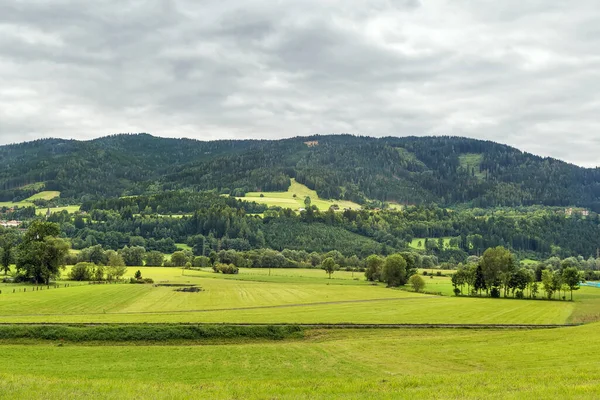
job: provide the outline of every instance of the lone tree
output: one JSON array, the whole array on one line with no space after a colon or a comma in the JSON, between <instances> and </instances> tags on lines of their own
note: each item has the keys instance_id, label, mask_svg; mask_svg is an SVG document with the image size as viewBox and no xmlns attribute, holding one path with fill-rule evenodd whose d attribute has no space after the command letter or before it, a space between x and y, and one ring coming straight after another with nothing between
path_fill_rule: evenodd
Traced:
<instances>
[{"instance_id":1,"label":"lone tree","mask_svg":"<svg viewBox=\"0 0 600 400\"><path fill-rule=\"evenodd\" d=\"M407 263L405 259L399 254L394 254L387 257L384 264L382 272L383 279L388 285L390 287L400 286L406 283L406 269Z\"/></svg>"},{"instance_id":2,"label":"lone tree","mask_svg":"<svg viewBox=\"0 0 600 400\"><path fill-rule=\"evenodd\" d=\"M331 256L322 261L322 267L325 271L325 272L329 274L329 279L331 279L332 274L337 270L338 266L336 265L334 260Z\"/></svg>"},{"instance_id":3,"label":"lone tree","mask_svg":"<svg viewBox=\"0 0 600 400\"><path fill-rule=\"evenodd\" d=\"M423 289L425 288L425 281L417 274L413 274L409 279L408 283L411 285L415 292L419 292Z\"/></svg>"},{"instance_id":4,"label":"lone tree","mask_svg":"<svg viewBox=\"0 0 600 400\"><path fill-rule=\"evenodd\" d=\"M32 279L36 283L43 283L48 284L51 278L57 277L65 266L65 257L67 256L69 249L68 243L57 237L60 233L60 229L58 224L40 221L34 221L25 234L22 242L18 247L17 258L16 263L17 271L22 274L28 279Z\"/></svg>"},{"instance_id":5,"label":"lone tree","mask_svg":"<svg viewBox=\"0 0 600 400\"><path fill-rule=\"evenodd\" d=\"M579 284L581 279L579 271L576 267L569 267L564 269L562 274L564 283L567 285L570 291L570 300L573 301L573 291L580 288Z\"/></svg>"},{"instance_id":6,"label":"lone tree","mask_svg":"<svg viewBox=\"0 0 600 400\"><path fill-rule=\"evenodd\" d=\"M304 200L305 209L307 209L308 210L311 206L312 202L310 197L308 196L306 196Z\"/></svg>"}]
</instances>

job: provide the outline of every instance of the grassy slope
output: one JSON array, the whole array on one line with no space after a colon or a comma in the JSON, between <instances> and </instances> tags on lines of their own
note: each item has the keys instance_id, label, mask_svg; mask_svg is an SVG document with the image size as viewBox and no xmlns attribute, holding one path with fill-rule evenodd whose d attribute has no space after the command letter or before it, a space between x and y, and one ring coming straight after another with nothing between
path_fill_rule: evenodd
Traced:
<instances>
[{"instance_id":1,"label":"grassy slope","mask_svg":"<svg viewBox=\"0 0 600 400\"><path fill-rule=\"evenodd\" d=\"M60 192L58 191L43 191L33 195L24 201L27 201L32 202L36 200L48 200L48 201L60 196Z\"/></svg>"},{"instance_id":2,"label":"grassy slope","mask_svg":"<svg viewBox=\"0 0 600 400\"><path fill-rule=\"evenodd\" d=\"M312 190L305 186L295 181L295 179L291 179L291 184L287 192L248 192L245 197L238 199L252 201L270 206L280 206L278 207L297 209L305 207L304 202L305 197L310 196L312 205L316 205L320 210L327 210L332 204L338 204L341 209L346 208L359 209L360 205L349 201L341 200L330 200L320 199L316 191ZM261 194L265 197L260 198ZM294 199L294 193L296 196Z\"/></svg>"},{"instance_id":3,"label":"grassy slope","mask_svg":"<svg viewBox=\"0 0 600 400\"><path fill-rule=\"evenodd\" d=\"M477 154L471 153L469 154L459 155L459 160L461 167L465 168L472 172L473 168L475 172L475 176L479 179L484 179L486 174L479 171L480 165L483 159L483 154Z\"/></svg>"},{"instance_id":4,"label":"grassy slope","mask_svg":"<svg viewBox=\"0 0 600 400\"><path fill-rule=\"evenodd\" d=\"M410 247L417 250L425 250L425 238L413 238L413 239L409 245L409 247ZM444 237L443 239L445 249L446 248L451 248L450 243L451 237ZM427 240L431 240L436 241L439 239L435 238L430 238ZM419 241L421 244L421 246L419 246Z\"/></svg>"},{"instance_id":5,"label":"grassy slope","mask_svg":"<svg viewBox=\"0 0 600 400\"><path fill-rule=\"evenodd\" d=\"M326 323L333 322L380 323L562 323L567 321L579 303L437 297L384 288L383 285L373 286L366 282L353 280L350 272L337 271L334 275L335 279L329 280L322 270L272 270L273 276L268 276L268 270L243 270L239 276L227 276L201 271L185 271L185 277L178 268L140 268L144 276L155 278L156 282L188 282L200 285L205 291L198 293L179 293L168 287L154 287L150 285L87 285L23 293L8 293L0 295L0 322L267 322ZM444 278L436 277L425 281L444 282ZM130 268L128 275L133 274L138 268Z\"/></svg>"},{"instance_id":6,"label":"grassy slope","mask_svg":"<svg viewBox=\"0 0 600 400\"><path fill-rule=\"evenodd\" d=\"M10 394L9 398L33 398L42 395L47 399L80 398L133 398L145 393L154 398L206 398L217 399L292 398L296 399L365 398L539 398L598 398L600 394L599 326L595 325L539 331L415 330L368 330L312 331L306 339L277 342L163 346L56 346L52 344L0 344L0 393Z\"/></svg>"}]
</instances>

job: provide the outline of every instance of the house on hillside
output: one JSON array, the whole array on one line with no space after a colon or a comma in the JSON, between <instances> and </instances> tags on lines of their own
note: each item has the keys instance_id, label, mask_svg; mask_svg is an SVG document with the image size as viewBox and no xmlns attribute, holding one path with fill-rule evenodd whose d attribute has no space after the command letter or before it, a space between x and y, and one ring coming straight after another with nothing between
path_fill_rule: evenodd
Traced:
<instances>
[{"instance_id":1,"label":"house on hillside","mask_svg":"<svg viewBox=\"0 0 600 400\"><path fill-rule=\"evenodd\" d=\"M315 147L319 145L319 142L317 141L308 141L303 143L309 147Z\"/></svg>"}]
</instances>

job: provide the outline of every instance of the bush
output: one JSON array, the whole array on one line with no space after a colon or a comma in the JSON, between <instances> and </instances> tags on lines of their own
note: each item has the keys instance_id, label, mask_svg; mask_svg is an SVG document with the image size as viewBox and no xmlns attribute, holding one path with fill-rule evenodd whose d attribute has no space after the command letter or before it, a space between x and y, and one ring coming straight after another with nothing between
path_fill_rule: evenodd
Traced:
<instances>
[{"instance_id":1,"label":"bush","mask_svg":"<svg viewBox=\"0 0 600 400\"><path fill-rule=\"evenodd\" d=\"M453 293L454 291L455 296L459 296L460 292L461 292L459 288L454 288Z\"/></svg>"},{"instance_id":2,"label":"bush","mask_svg":"<svg viewBox=\"0 0 600 400\"><path fill-rule=\"evenodd\" d=\"M234 264L230 264L218 263L213 266L213 270L216 272L220 272L224 274L237 274L239 273L239 269Z\"/></svg>"},{"instance_id":3,"label":"bush","mask_svg":"<svg viewBox=\"0 0 600 400\"><path fill-rule=\"evenodd\" d=\"M500 294L500 289L496 287L493 287L490 292L490 296L493 298L500 298L501 292Z\"/></svg>"},{"instance_id":4,"label":"bush","mask_svg":"<svg viewBox=\"0 0 600 400\"><path fill-rule=\"evenodd\" d=\"M519 290L515 293L515 297L518 299L522 299L524 298L524 294L523 291Z\"/></svg>"},{"instance_id":5,"label":"bush","mask_svg":"<svg viewBox=\"0 0 600 400\"><path fill-rule=\"evenodd\" d=\"M408 283L411 285L415 292L419 292L423 289L425 288L425 281L418 274L414 274L409 278Z\"/></svg>"},{"instance_id":6,"label":"bush","mask_svg":"<svg viewBox=\"0 0 600 400\"><path fill-rule=\"evenodd\" d=\"M92 279L92 275L94 271L95 265L91 263L86 262L82 262L76 264L71 270L68 275L70 280L79 281L89 281Z\"/></svg>"},{"instance_id":7,"label":"bush","mask_svg":"<svg viewBox=\"0 0 600 400\"><path fill-rule=\"evenodd\" d=\"M132 284L153 284L154 282L155 281L151 278L142 278L138 279L131 277L129 283Z\"/></svg>"}]
</instances>

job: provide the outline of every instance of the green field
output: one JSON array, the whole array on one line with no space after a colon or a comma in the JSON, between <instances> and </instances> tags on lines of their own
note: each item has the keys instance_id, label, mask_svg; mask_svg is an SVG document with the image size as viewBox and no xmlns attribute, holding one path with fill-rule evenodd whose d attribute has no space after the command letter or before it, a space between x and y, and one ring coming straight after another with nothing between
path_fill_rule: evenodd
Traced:
<instances>
[{"instance_id":1,"label":"green field","mask_svg":"<svg viewBox=\"0 0 600 400\"><path fill-rule=\"evenodd\" d=\"M50 212L53 213L61 212L65 210L69 213L74 213L80 210L80 206L78 205L71 205L73 206L52 207L50 208ZM39 215L45 215L48 209L43 207L41 208L37 208L36 210L36 214Z\"/></svg>"},{"instance_id":2,"label":"green field","mask_svg":"<svg viewBox=\"0 0 600 400\"><path fill-rule=\"evenodd\" d=\"M252 201L270 206L275 206L297 210L305 207L304 200L307 196L311 198L311 203L316 206L321 210L326 210L336 203L342 211L344 208L361 209L360 205L349 201L341 200L330 200L320 199L316 191L310 189L304 185L297 182L292 177L290 188L285 192L252 192L246 193L245 197L238 197L238 199Z\"/></svg>"},{"instance_id":3,"label":"green field","mask_svg":"<svg viewBox=\"0 0 600 400\"><path fill-rule=\"evenodd\" d=\"M51 339L0 339L0 398L111 398L148 397L160 399L213 398L219 399L410 398L521 398L570 397L593 398L600 396L599 323L548 330L469 329L306 329L284 339L261 337L213 337L185 339L76 341L55 336ZM132 284L90 285L84 282L59 281L61 288L32 291L33 285L0 283L0 323L119 323L124 325L102 327L126 334L129 324L141 323L137 328L153 332L149 323L226 323L345 323L554 324L600 321L600 288L582 287L572 302L435 296L388 288L365 281L363 274L337 270L331 279L320 269L241 269L238 275L216 274L210 271L159 267L129 267L127 278L139 269L145 277L153 278L156 284L196 284L204 290L198 293L177 292L175 287ZM452 286L449 277L425 277L426 290L451 294Z\"/></svg>"},{"instance_id":4,"label":"green field","mask_svg":"<svg viewBox=\"0 0 600 400\"><path fill-rule=\"evenodd\" d=\"M26 201L32 202L36 200L46 200L48 201L61 196L59 191L43 191L31 196L31 197L25 200Z\"/></svg>"},{"instance_id":5,"label":"green field","mask_svg":"<svg viewBox=\"0 0 600 400\"><path fill-rule=\"evenodd\" d=\"M322 270L272 270L269 277L268 269L244 270L238 275L224 275L206 271L184 270L176 268L141 267L129 268L127 276L132 276L138 268L144 277L151 277L158 283L182 283L199 285L204 291L197 293L180 293L171 287L127 284L93 285L74 283L67 288L11 293L11 284L1 284L0 288L7 288L0 297L0 322L162 322L251 323L508 323L560 324L594 319L600 293L596 288L583 288L576 296L576 302L550 301L523 301L508 299L487 299L446 296L436 296L386 288L381 284L374 286L357 274L353 278L351 272L339 271L330 280ZM427 290L448 294L452 290L448 277L426 278Z\"/></svg>"},{"instance_id":6,"label":"green field","mask_svg":"<svg viewBox=\"0 0 600 400\"><path fill-rule=\"evenodd\" d=\"M425 250L425 242L426 238L413 238L410 244L409 243L410 248L412 248L418 250ZM443 239L445 249L446 248L451 248L450 243L451 237L444 237ZM429 241L436 241L439 239L437 238L428 238Z\"/></svg>"},{"instance_id":7,"label":"green field","mask_svg":"<svg viewBox=\"0 0 600 400\"><path fill-rule=\"evenodd\" d=\"M68 343L59 347L53 342L4 343L0 345L0 398L130 398L137 397L163 399L209 398L214 399L320 399L341 398L364 399L384 398L431 399L498 398L598 398L600 393L599 324L580 327L529 331L465 330L315 330L306 332L305 338L279 341L241 341L234 343L193 342L175 345L77 345Z\"/></svg>"},{"instance_id":8,"label":"green field","mask_svg":"<svg viewBox=\"0 0 600 400\"><path fill-rule=\"evenodd\" d=\"M34 204L29 202L23 201L19 202L0 202L0 208L6 207L7 208L12 208L17 207L21 208L30 207L34 206Z\"/></svg>"}]
</instances>

